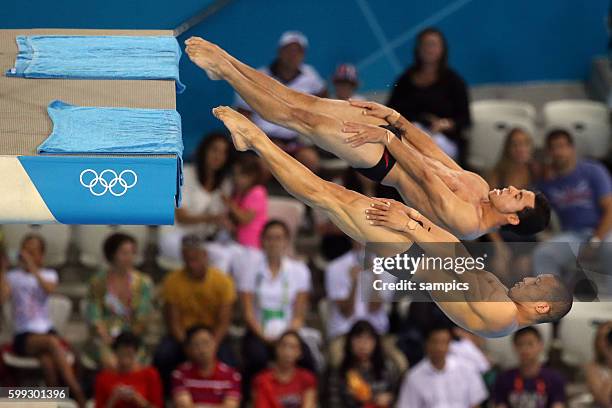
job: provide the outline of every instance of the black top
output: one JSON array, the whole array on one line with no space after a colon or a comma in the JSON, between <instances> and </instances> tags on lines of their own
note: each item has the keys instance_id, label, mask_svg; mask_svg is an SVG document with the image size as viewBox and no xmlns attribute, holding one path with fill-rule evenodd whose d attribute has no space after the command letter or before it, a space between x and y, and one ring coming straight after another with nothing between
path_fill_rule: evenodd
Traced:
<instances>
[{"instance_id":1,"label":"black top","mask_svg":"<svg viewBox=\"0 0 612 408\"><path fill-rule=\"evenodd\" d=\"M466 86L462 78L451 69L447 69L440 76L436 82L426 87L421 87L414 84L412 77L414 71L411 67L397 80L387 105L397 111L408 120L422 123L427 127L430 123L426 118L427 114L432 114L442 118L452 119L455 123L455 130L444 133L452 139L460 142L462 131L471 124L470 117L468 95Z\"/></svg>"},{"instance_id":2,"label":"black top","mask_svg":"<svg viewBox=\"0 0 612 408\"><path fill-rule=\"evenodd\" d=\"M339 369L332 369L328 379L327 390L328 402L327 406L331 408L362 408L366 404L356 399L351 390L347 378L342 376ZM372 397L388 392L396 396L400 385L400 374L395 364L391 362L386 355L382 378L375 378L373 370L356 370L362 380L370 386Z\"/></svg>"}]
</instances>

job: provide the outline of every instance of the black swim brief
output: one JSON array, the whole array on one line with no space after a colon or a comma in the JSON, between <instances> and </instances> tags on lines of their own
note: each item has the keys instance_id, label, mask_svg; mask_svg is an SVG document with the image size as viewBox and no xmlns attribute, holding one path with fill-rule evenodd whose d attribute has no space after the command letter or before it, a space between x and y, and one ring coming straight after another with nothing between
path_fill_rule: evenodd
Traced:
<instances>
[{"instance_id":1,"label":"black swim brief","mask_svg":"<svg viewBox=\"0 0 612 408\"><path fill-rule=\"evenodd\" d=\"M368 168L355 168L355 170L364 176L378 183L380 183L387 175L396 163L395 159L385 146L382 157L374 167ZM391 125L381 125L379 126L390 131L397 137L401 139L402 134L401 130Z\"/></svg>"},{"instance_id":2,"label":"black swim brief","mask_svg":"<svg viewBox=\"0 0 612 408\"><path fill-rule=\"evenodd\" d=\"M406 251L401 253L397 255L389 256L389 258L396 258L398 255L402 261L396 267L389 269L385 269L387 272L401 280L405 280L409 281L415 276L416 271L411 269L412 261L408 261L408 259L418 259L426 255L424 250L416 243L413 243ZM405 270L403 266L398 266L400 265L406 265L408 266Z\"/></svg>"}]
</instances>

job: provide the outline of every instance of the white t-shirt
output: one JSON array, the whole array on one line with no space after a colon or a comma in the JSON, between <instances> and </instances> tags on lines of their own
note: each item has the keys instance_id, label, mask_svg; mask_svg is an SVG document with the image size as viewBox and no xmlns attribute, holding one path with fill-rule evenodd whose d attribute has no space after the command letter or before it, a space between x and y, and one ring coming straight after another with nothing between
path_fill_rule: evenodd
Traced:
<instances>
[{"instance_id":1,"label":"white t-shirt","mask_svg":"<svg viewBox=\"0 0 612 408\"><path fill-rule=\"evenodd\" d=\"M257 251L250 257L252 267L245 267L242 271L237 271L239 292L254 293L256 316L261 323L265 334L271 337L276 337L287 329L292 319L294 305L299 293L311 291L311 272L305 263L288 257L282 258L280 272L274 278L268 267L267 261L263 252Z\"/></svg>"},{"instance_id":2,"label":"white t-shirt","mask_svg":"<svg viewBox=\"0 0 612 408\"><path fill-rule=\"evenodd\" d=\"M445 366L441 371L433 366L427 357L422 360L408 372L402 384L396 407L401 408L471 408L487 399L488 393L483 380L479 373L470 365L452 355L447 355Z\"/></svg>"},{"instance_id":3,"label":"white t-shirt","mask_svg":"<svg viewBox=\"0 0 612 408\"><path fill-rule=\"evenodd\" d=\"M300 68L300 74L292 80L284 85L296 91L308 94L320 94L325 88L325 82L314 68L304 63ZM287 140L291 140L297 138L299 133L263 120L257 113L253 112L251 119L264 133L271 137ZM245 101L238 95L236 96L235 106L238 108L253 111ZM272 73L268 65L259 69L259 71L278 80Z\"/></svg>"},{"instance_id":4,"label":"white t-shirt","mask_svg":"<svg viewBox=\"0 0 612 408\"><path fill-rule=\"evenodd\" d=\"M48 308L48 295L40 285L36 277L32 274L20 268L16 268L7 273L7 281L11 291L11 303L14 329L14 333L18 334L26 332L39 333L46 333L53 327ZM55 270L43 268L40 273L44 280L53 283L58 283L58 276Z\"/></svg>"},{"instance_id":5,"label":"white t-shirt","mask_svg":"<svg viewBox=\"0 0 612 408\"><path fill-rule=\"evenodd\" d=\"M371 295L373 279L382 279L386 282L396 280L391 274L385 274L379 276L367 271L361 271L357 280L357 286L355 296L354 313L350 318L346 318L341 312L335 301L344 300L349 297L352 285L350 269L357 264L363 266L363 254L356 250L352 250L329 263L325 272L325 281L327 297L330 301L330 313L327 332L330 339L347 333L356 321L365 320L370 322L381 335L388 331L389 319L384 306L374 312L370 312L366 301ZM383 301L390 293L381 292Z\"/></svg>"},{"instance_id":6,"label":"white t-shirt","mask_svg":"<svg viewBox=\"0 0 612 408\"><path fill-rule=\"evenodd\" d=\"M182 190L182 202L180 208L190 215L200 215L204 213L213 215L225 213L225 206L222 198L222 194L230 195L231 191L231 186L229 180L224 180L216 190L211 191L205 190L199 182L194 168L189 168L189 173L185 175L185 183ZM204 224L186 225L178 224L174 225L185 234L191 234L208 235L214 233L216 226Z\"/></svg>"},{"instance_id":7,"label":"white t-shirt","mask_svg":"<svg viewBox=\"0 0 612 408\"><path fill-rule=\"evenodd\" d=\"M208 191L202 187L197 178L194 165L185 166L184 173L184 177L183 196L180 208L190 215L199 215L206 213L211 215L220 214L226 211L222 198L222 194L230 195L231 191L231 182L227 179L222 182L219 188L213 191ZM164 257L177 261L182 260L181 249L181 242L183 237L187 235L196 235L202 237L208 237L217 232L217 226L213 224L181 224L175 221L175 225L161 226L159 240L160 254Z\"/></svg>"},{"instance_id":8,"label":"white t-shirt","mask_svg":"<svg viewBox=\"0 0 612 408\"><path fill-rule=\"evenodd\" d=\"M482 374L486 373L492 366L481 349L476 346L472 341L466 338L461 338L450 343L449 354L465 360L469 364L473 366L475 370Z\"/></svg>"}]
</instances>

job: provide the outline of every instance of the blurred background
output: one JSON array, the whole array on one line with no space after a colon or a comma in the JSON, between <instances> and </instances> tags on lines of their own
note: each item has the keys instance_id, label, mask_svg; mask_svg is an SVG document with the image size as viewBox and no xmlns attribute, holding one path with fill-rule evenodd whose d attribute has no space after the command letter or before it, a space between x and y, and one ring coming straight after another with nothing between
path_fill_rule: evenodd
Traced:
<instances>
[{"instance_id":1,"label":"blurred background","mask_svg":"<svg viewBox=\"0 0 612 408\"><path fill-rule=\"evenodd\" d=\"M191 0L172 2L136 0L128 2L113 0L86 5L76 0L62 0L54 3L38 1L25 3L7 2L0 14L0 27L7 28L45 27L51 28L174 29L209 6L211 11L205 20L178 36L180 44L191 36L200 36L218 44L248 64L257 67L267 64L275 57L279 36L286 30L301 30L311 42L305 61L315 67L324 79L329 80L339 63L354 63L359 71L362 92L384 101L397 78L412 61L412 51L418 31L432 25L443 31L448 40L450 61L472 89L472 99L513 96L516 91L536 103L555 98L585 96L599 57L606 55L609 40L607 28L608 0L575 1L571 0L512 1L458 0L406 1L334 1L325 3L301 1L269 2L262 0L207 1ZM184 56L180 66L182 81L189 86L185 93L177 97L178 111L182 114L185 146L189 157L203 133L220 127L209 111L213 106L233 103L233 93L227 85L210 81ZM593 95L602 98L601 90ZM549 84L553 89L540 88Z\"/></svg>"},{"instance_id":2,"label":"blurred background","mask_svg":"<svg viewBox=\"0 0 612 408\"><path fill-rule=\"evenodd\" d=\"M91 405L145 406L188 406L193 402L261 407L480 407L511 408L612 407L612 198L610 113L612 106L612 3L608 0L448 0L412 1L371 0L305 1L224 0L36 1L3 3L0 7L0 28L172 29L181 45L191 36L202 36L245 62L299 91L332 98L373 100L392 107L425 130L448 155L485 178L494 189L509 185L542 190L551 203L554 218L548 230L529 237L494 232L478 239L494 254L491 265L507 285L551 271L573 282L583 282L571 312L558 323L525 328L514 335L489 340L464 331L448 320L434 303L378 297L364 291L371 277L363 267L363 247L343 235L322 212L310 209L288 195L252 154L236 155L225 130L211 114L213 106L230 105L261 121L224 81L212 81L183 54L179 76L188 89L175 100L182 119L186 163L184 199L173 226L130 226L2 225L0 255L0 300L3 304L0 331L0 385L69 385L75 401L80 391ZM362 177L341 160L313 146L300 135L269 126L267 134L320 177L367 195L400 199L395 192ZM39 260L40 277L30 277L23 253ZM576 264L577 246L597 253L588 264ZM31 347L30 319L41 337L39 347ZM565 252L544 244L557 239L569 244ZM199 386L187 386L193 380L215 380ZM282 376L291 386L278 385Z\"/></svg>"}]
</instances>

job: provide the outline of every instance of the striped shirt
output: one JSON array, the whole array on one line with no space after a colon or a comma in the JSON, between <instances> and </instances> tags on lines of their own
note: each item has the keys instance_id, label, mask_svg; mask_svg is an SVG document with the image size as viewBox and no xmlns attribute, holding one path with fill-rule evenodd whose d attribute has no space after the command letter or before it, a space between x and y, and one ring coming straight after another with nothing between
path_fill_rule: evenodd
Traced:
<instances>
[{"instance_id":1,"label":"striped shirt","mask_svg":"<svg viewBox=\"0 0 612 408\"><path fill-rule=\"evenodd\" d=\"M196 365L190 362L186 362L178 367L172 374L172 391L175 395L179 392L185 391L189 392L195 404L222 404L226 398L230 398L241 399L241 377L239 373L230 367L220 362L216 362L212 374L208 376L204 376Z\"/></svg>"}]
</instances>

